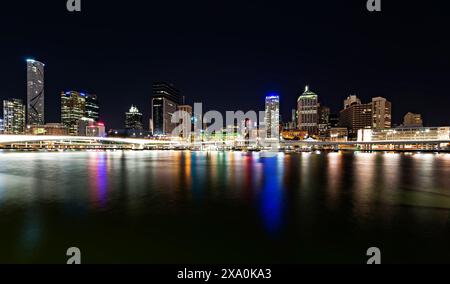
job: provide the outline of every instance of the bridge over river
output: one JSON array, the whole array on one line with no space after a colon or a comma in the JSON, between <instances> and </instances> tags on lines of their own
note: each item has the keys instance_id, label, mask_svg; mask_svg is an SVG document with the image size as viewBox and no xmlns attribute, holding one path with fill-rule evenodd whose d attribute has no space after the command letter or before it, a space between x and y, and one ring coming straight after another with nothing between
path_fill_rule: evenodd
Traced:
<instances>
[{"instance_id":1,"label":"bridge over river","mask_svg":"<svg viewBox=\"0 0 450 284\"><path fill-rule=\"evenodd\" d=\"M74 148L79 149L87 148L92 149L105 149L109 148L120 149L141 149L164 148L189 148L213 146L218 147L226 145L232 145L243 148L246 145L252 145L256 144L245 140L227 141L199 141L191 143L178 139L146 139L124 138L89 137L67 136L43 136L21 135L0 135L0 148L26 149L31 148L47 149L51 148L58 149ZM364 142L354 141L331 142L310 140L300 141L290 141L286 140L266 142L266 146L270 147L275 145L286 149L305 148L324 149L328 148L337 150L342 149L357 148L363 150L373 150L379 147L388 147L392 150L405 150L410 148L417 150L440 150L448 148L450 144L450 139L444 140L431 140L418 139L414 140L389 140Z\"/></svg>"}]
</instances>

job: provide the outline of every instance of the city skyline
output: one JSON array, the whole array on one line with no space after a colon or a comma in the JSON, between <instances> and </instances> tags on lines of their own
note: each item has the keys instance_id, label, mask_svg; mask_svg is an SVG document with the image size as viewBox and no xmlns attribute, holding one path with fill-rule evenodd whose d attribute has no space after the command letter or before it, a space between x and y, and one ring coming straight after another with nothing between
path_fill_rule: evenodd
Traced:
<instances>
[{"instance_id":1,"label":"city skyline","mask_svg":"<svg viewBox=\"0 0 450 284\"><path fill-rule=\"evenodd\" d=\"M445 2L400 0L301 1L285 0L196 0L108 1L94 0L30 1L6 1L0 10L0 158L0 227L5 228L0 236L0 264L143 264L150 279L214 281L306 279L296 268L305 264L346 264L445 263L450 261L450 143L449 89L450 63L449 11ZM115 272L98 271L93 274L117 277Z\"/></svg>"},{"instance_id":2,"label":"city skyline","mask_svg":"<svg viewBox=\"0 0 450 284\"><path fill-rule=\"evenodd\" d=\"M350 108L355 104L360 106L362 110L368 107L372 109L367 118L367 126L362 121L355 130L355 135L358 127L362 128L370 126L375 129L380 128L388 128L402 126L406 116L412 114L419 113L424 126L421 111L413 112L409 111L397 121L392 121L392 104L388 99L379 96L371 98L372 102L368 104L362 104L358 95L349 95L343 102L343 107L326 105L322 103L321 96L311 91L309 85L306 85L304 92L300 94L297 100L296 113L286 119L281 116L282 110L280 107L280 124L294 123L296 125L295 129L307 131L310 133L319 134L321 115L322 108L326 108L328 119L333 115L341 116ZM158 124L158 119L155 121L154 117L157 117L157 107L155 110L155 101L159 101L156 105L160 105L161 111L169 106L171 110L168 112L164 110L163 118L160 122L159 128L165 128L170 119L171 115L181 106L185 105L186 96L181 94L180 90L176 89L173 84L162 81L156 81L152 83L152 94L150 98L150 121L154 125L147 125L142 121L142 129L155 131L155 134L160 135L170 133L173 128L171 125L166 132L154 127ZM26 59L28 79L27 82L27 94L28 104L26 108L26 125L31 126L44 126L45 100L43 99L44 91L43 70L38 70L41 74L39 79L29 75L37 72L32 69L35 65L39 65L43 69L45 64L39 61L32 59ZM76 91L62 91L60 93L63 99L65 94L72 93L79 93L84 99L83 108L81 117L85 117L98 122L101 116L99 101L97 95ZM375 103L382 103L384 108L386 103L389 110L388 121L384 122L385 116L382 116L381 126L376 125L381 121L376 121L374 116L376 108ZM39 111L29 103L35 98L33 96L36 92L43 97L38 96ZM60 122L64 125L64 108L63 103L61 100L60 113L61 120L55 120L51 123ZM265 96L260 96L266 98L276 96L279 102L281 97L279 92L269 91ZM122 120L122 124L110 126L106 121L105 125L110 129L119 129L124 125ZM35 113L35 116L43 123L28 123L33 120L31 113ZM346 127L351 130L352 121L339 124ZM35 84L32 80L38 80L40 85L37 91L33 89ZM22 100L21 98L11 97L7 100ZM222 112L231 111L240 111L241 109L231 109ZM338 110L330 113L330 109ZM380 113L378 113L378 120L380 120ZM306 104L306 111L304 106L301 104ZM136 107L133 103L131 107ZM195 103L197 102L192 102L191 106ZM310 114L313 110L314 114ZM429 124L425 126L433 126Z\"/></svg>"}]
</instances>

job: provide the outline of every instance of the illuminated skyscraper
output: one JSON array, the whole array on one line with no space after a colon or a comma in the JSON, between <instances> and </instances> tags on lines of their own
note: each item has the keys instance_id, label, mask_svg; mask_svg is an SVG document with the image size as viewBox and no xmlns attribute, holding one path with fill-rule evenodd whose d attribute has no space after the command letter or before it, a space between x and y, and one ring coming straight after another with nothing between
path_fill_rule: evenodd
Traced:
<instances>
[{"instance_id":1,"label":"illuminated skyscraper","mask_svg":"<svg viewBox=\"0 0 450 284\"><path fill-rule=\"evenodd\" d=\"M164 82L157 82L153 84L152 114L153 126L154 135L171 135L171 134L177 125L176 123L172 123L172 117L174 113L178 110L178 106L182 104L182 102L179 91L169 84Z\"/></svg>"},{"instance_id":2,"label":"illuminated skyscraper","mask_svg":"<svg viewBox=\"0 0 450 284\"><path fill-rule=\"evenodd\" d=\"M339 127L347 128L349 132L349 138L353 139L357 137L358 130L368 128L372 128L373 123L372 108L372 103L362 104L360 99L355 96L349 96L344 102L344 109L340 112L339 119Z\"/></svg>"},{"instance_id":3,"label":"illuminated skyscraper","mask_svg":"<svg viewBox=\"0 0 450 284\"><path fill-rule=\"evenodd\" d=\"M61 121L68 130L69 135L73 135L74 136L78 135L78 127L79 121L85 116L86 104L86 95L75 91L61 92Z\"/></svg>"},{"instance_id":4,"label":"illuminated skyscraper","mask_svg":"<svg viewBox=\"0 0 450 284\"><path fill-rule=\"evenodd\" d=\"M279 139L280 135L280 97L277 95L271 95L266 97L265 106L265 125L267 133L267 139Z\"/></svg>"},{"instance_id":5,"label":"illuminated skyscraper","mask_svg":"<svg viewBox=\"0 0 450 284\"><path fill-rule=\"evenodd\" d=\"M45 125L45 111L44 104L45 106L44 85L44 64L38 61L27 59L27 97L28 125Z\"/></svg>"},{"instance_id":6,"label":"illuminated skyscraper","mask_svg":"<svg viewBox=\"0 0 450 284\"><path fill-rule=\"evenodd\" d=\"M91 119L92 119L96 122L100 121L99 120L99 108L100 110L98 99L96 95L92 94L85 94L86 105L85 106L85 117Z\"/></svg>"},{"instance_id":7,"label":"illuminated skyscraper","mask_svg":"<svg viewBox=\"0 0 450 284\"><path fill-rule=\"evenodd\" d=\"M129 111L130 112L126 112L125 117L125 128L128 130L142 130L144 129L143 124L143 114L139 112L138 108L132 105Z\"/></svg>"},{"instance_id":8,"label":"illuminated skyscraper","mask_svg":"<svg viewBox=\"0 0 450 284\"><path fill-rule=\"evenodd\" d=\"M306 86L305 91L298 99L298 125L299 130L306 131L309 135L318 134L319 114L319 108L318 95L311 91L310 91L308 86Z\"/></svg>"},{"instance_id":9,"label":"illuminated skyscraper","mask_svg":"<svg viewBox=\"0 0 450 284\"><path fill-rule=\"evenodd\" d=\"M18 99L3 100L3 120L4 134L8 134L17 135L25 133L25 127L26 115L25 117L26 110L25 106L22 100Z\"/></svg>"}]
</instances>

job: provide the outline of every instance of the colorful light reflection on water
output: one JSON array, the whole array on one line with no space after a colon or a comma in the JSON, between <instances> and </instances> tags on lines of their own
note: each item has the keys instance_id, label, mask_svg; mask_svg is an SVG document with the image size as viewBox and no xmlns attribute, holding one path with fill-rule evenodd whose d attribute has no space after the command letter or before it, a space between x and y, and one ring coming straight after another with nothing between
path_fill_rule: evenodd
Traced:
<instances>
[{"instance_id":1,"label":"colorful light reflection on water","mask_svg":"<svg viewBox=\"0 0 450 284\"><path fill-rule=\"evenodd\" d=\"M259 153L221 152L144 152L0 153L0 227L4 228L0 237L0 262L61 262L60 257L66 246L76 244L91 252L89 262L198 263L250 262L285 263L312 262L364 262L366 246L379 245L390 252L390 261L423 262L439 259L450 259L449 231L450 195L450 159L448 154L429 154L407 155L399 154L329 153L277 154L270 156Z\"/></svg>"}]
</instances>

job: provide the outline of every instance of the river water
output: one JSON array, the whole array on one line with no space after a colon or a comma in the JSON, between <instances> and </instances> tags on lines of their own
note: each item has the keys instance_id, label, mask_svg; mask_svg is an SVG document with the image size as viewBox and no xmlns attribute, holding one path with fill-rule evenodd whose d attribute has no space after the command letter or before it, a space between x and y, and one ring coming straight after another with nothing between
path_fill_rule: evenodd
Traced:
<instances>
[{"instance_id":1,"label":"river water","mask_svg":"<svg viewBox=\"0 0 450 284\"><path fill-rule=\"evenodd\" d=\"M86 152L40 153L0 152L0 263L66 263L66 250L70 247L80 247L84 263L302 263L366 263L366 252L369 247L377 247L381 250L383 263L416 262L450 262L450 154L340 153L315 153L277 154L271 158L259 153L221 152L120 151L116 152Z\"/></svg>"}]
</instances>

